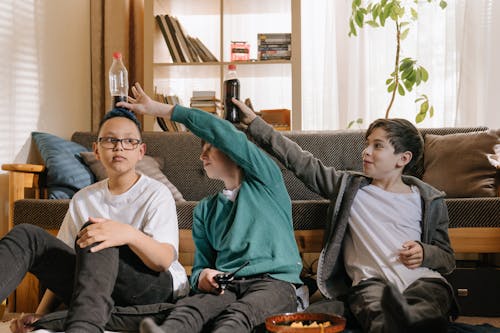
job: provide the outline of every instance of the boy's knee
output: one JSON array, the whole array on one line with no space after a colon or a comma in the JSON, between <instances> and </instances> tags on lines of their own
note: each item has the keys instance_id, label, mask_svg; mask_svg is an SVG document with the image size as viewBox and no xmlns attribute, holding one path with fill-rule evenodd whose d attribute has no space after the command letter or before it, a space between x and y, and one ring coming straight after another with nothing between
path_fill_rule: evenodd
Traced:
<instances>
[{"instance_id":1,"label":"boy's knee","mask_svg":"<svg viewBox=\"0 0 500 333\"><path fill-rule=\"evenodd\" d=\"M10 233L15 234L25 234L31 236L35 235L39 233L43 233L47 232L43 229L41 227L26 223L25 223L14 226L14 227L10 232Z\"/></svg>"}]
</instances>

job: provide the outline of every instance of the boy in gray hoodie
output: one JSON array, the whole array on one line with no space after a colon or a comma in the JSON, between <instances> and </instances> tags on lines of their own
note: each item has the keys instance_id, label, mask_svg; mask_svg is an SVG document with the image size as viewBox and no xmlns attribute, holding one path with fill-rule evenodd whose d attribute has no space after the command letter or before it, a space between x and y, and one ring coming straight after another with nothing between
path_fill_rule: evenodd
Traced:
<instances>
[{"instance_id":1,"label":"boy in gray hoodie","mask_svg":"<svg viewBox=\"0 0 500 333\"><path fill-rule=\"evenodd\" d=\"M312 190L331 201L325 233L327 238L319 259L317 285L327 301L312 305L308 311L324 311L328 309L352 314L365 332L446 332L449 313L455 304L451 287L441 274L450 274L455 267L455 261L448 234L449 219L443 193L414 177L402 175L420 159L423 149L423 140L417 129L405 119L379 119L371 123L366 133L366 147L363 152L363 173L337 170L326 166L319 160L267 124L242 103L233 99L243 112L242 123L248 126L248 133L259 145L276 158ZM347 306L349 311L343 310L338 301Z\"/></svg>"}]
</instances>

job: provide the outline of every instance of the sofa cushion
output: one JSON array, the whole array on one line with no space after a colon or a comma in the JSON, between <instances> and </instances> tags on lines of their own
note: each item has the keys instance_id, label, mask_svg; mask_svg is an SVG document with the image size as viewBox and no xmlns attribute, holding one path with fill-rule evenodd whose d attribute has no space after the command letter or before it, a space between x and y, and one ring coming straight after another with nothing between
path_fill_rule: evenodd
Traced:
<instances>
[{"instance_id":1,"label":"sofa cushion","mask_svg":"<svg viewBox=\"0 0 500 333\"><path fill-rule=\"evenodd\" d=\"M33 132L32 137L36 144L47 169L47 179L46 183L49 199L67 199L72 197L78 190L95 182L95 178L92 172L81 160L79 154L88 150L83 146L51 134L39 132Z\"/></svg>"},{"instance_id":2,"label":"sofa cushion","mask_svg":"<svg viewBox=\"0 0 500 333\"><path fill-rule=\"evenodd\" d=\"M427 134L425 138L424 161L424 169L423 180L446 193L448 197L456 198L465 197L491 197L496 196L496 188L495 179L497 171L488 161L487 154L494 153L494 146L500 143L500 130L494 131L490 131L442 135L435 135Z\"/></svg>"},{"instance_id":3,"label":"sofa cushion","mask_svg":"<svg viewBox=\"0 0 500 333\"><path fill-rule=\"evenodd\" d=\"M166 185L171 192L175 201L184 201L183 197L179 190L171 183L161 170L163 168L161 159L145 155L143 159L138 162L136 166L137 171L150 177ZM93 152L81 152L80 155L85 163L88 165L98 180L102 180L107 178L107 172L100 160L98 160Z\"/></svg>"},{"instance_id":4,"label":"sofa cushion","mask_svg":"<svg viewBox=\"0 0 500 333\"><path fill-rule=\"evenodd\" d=\"M153 318L158 323L163 322L168 314L174 306L172 303L158 303L156 304L140 305L123 307L115 306L112 311L110 319L106 326L106 330L124 332L137 332L141 321L147 317ZM63 310L47 314L37 321L34 325L35 329L45 329L55 331L64 331L64 325L68 311Z\"/></svg>"}]
</instances>

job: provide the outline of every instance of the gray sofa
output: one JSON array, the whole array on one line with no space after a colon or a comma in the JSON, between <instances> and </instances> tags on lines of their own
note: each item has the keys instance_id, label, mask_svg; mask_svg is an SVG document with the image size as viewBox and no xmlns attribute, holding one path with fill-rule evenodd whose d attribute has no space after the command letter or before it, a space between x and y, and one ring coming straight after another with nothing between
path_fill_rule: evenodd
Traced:
<instances>
[{"instance_id":1,"label":"gray sofa","mask_svg":"<svg viewBox=\"0 0 500 333\"><path fill-rule=\"evenodd\" d=\"M185 202L177 202L177 211L180 229L189 230L192 224L192 211L198 200L223 188L221 182L208 179L204 174L199 156L200 152L200 139L188 133L146 132L143 136L148 155L158 157L164 161L163 172L184 196ZM446 199L450 218L450 233L452 237L452 245L461 252L499 252L500 236L496 228L500 228L500 198L497 191L495 196L485 197L450 197ZM312 192L307 188L287 170L281 165L286 185L293 203L294 230L307 232L297 239L298 243L304 258L306 274L314 275L314 254L321 249L321 241L317 233L309 238L307 231L321 231L324 227L326 213L329 202ZM284 132L286 136L295 141L303 148L322 160L324 164L334 166L339 169L362 171L361 153L364 147L364 130L340 130L338 131L303 132ZM25 223L36 224L50 230L58 230L68 206L68 200L22 199L14 202L12 221L14 225ZM421 129L422 135L445 135L470 132L485 131L485 128L439 128L439 129ZM75 132L71 140L90 148L97 135L87 132ZM411 172L419 178L424 174L424 163L422 162ZM496 175L495 192L499 187L500 182L499 170L494 171ZM192 258L189 253L180 259L187 265ZM180 236L182 242L189 242L189 233ZM16 311L30 311L30 309L17 306ZM186 252L192 252L193 248L189 245L184 247ZM486 243L493 246L481 247L485 242L481 237L486 237ZM472 234L477 239L470 240ZM424 150L424 161L427 156ZM455 229L457 234L451 234Z\"/></svg>"}]
</instances>

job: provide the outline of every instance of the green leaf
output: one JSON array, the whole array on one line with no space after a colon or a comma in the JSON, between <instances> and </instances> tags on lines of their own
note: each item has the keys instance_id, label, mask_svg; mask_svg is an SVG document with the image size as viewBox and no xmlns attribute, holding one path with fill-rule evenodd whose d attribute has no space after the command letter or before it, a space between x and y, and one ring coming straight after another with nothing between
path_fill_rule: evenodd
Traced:
<instances>
[{"instance_id":1,"label":"green leaf","mask_svg":"<svg viewBox=\"0 0 500 333\"><path fill-rule=\"evenodd\" d=\"M424 121L426 115L425 113L421 114L423 113L419 113L417 114L415 119L416 123L422 123L420 122Z\"/></svg>"},{"instance_id":2,"label":"green leaf","mask_svg":"<svg viewBox=\"0 0 500 333\"><path fill-rule=\"evenodd\" d=\"M419 68L416 72L416 77L415 82L417 86L420 85L422 76L421 74L421 70Z\"/></svg>"},{"instance_id":3,"label":"green leaf","mask_svg":"<svg viewBox=\"0 0 500 333\"><path fill-rule=\"evenodd\" d=\"M379 17L380 23L380 24L382 27L385 26L386 17L383 12L381 12Z\"/></svg>"},{"instance_id":4,"label":"green leaf","mask_svg":"<svg viewBox=\"0 0 500 333\"><path fill-rule=\"evenodd\" d=\"M358 118L356 121L357 124L362 124L363 123L363 119L362 118Z\"/></svg>"},{"instance_id":5,"label":"green leaf","mask_svg":"<svg viewBox=\"0 0 500 333\"><path fill-rule=\"evenodd\" d=\"M401 22L400 25L401 28L405 26L409 25L409 22Z\"/></svg>"},{"instance_id":6,"label":"green leaf","mask_svg":"<svg viewBox=\"0 0 500 333\"><path fill-rule=\"evenodd\" d=\"M428 101L426 101L422 103L420 107L420 113L424 113L424 114L428 111L429 107L429 105Z\"/></svg>"},{"instance_id":7,"label":"green leaf","mask_svg":"<svg viewBox=\"0 0 500 333\"><path fill-rule=\"evenodd\" d=\"M432 105L429 111L429 116L432 117L434 116L434 108Z\"/></svg>"},{"instance_id":8,"label":"green leaf","mask_svg":"<svg viewBox=\"0 0 500 333\"><path fill-rule=\"evenodd\" d=\"M409 67L407 68L402 72L401 77L403 79L408 79L409 76L410 78L410 76L414 71L413 67Z\"/></svg>"},{"instance_id":9,"label":"green leaf","mask_svg":"<svg viewBox=\"0 0 500 333\"><path fill-rule=\"evenodd\" d=\"M357 36L357 32L352 18L351 18L349 23L350 27L350 31L348 35L349 36L353 35L356 36Z\"/></svg>"},{"instance_id":10,"label":"green leaf","mask_svg":"<svg viewBox=\"0 0 500 333\"><path fill-rule=\"evenodd\" d=\"M366 21L365 23L370 25L371 26L375 28L379 27L379 25L376 21L370 20L371 21Z\"/></svg>"},{"instance_id":11,"label":"green leaf","mask_svg":"<svg viewBox=\"0 0 500 333\"><path fill-rule=\"evenodd\" d=\"M354 121L350 121L348 124L347 129L350 129L355 122Z\"/></svg>"},{"instance_id":12,"label":"green leaf","mask_svg":"<svg viewBox=\"0 0 500 333\"><path fill-rule=\"evenodd\" d=\"M400 83L398 86L398 93L402 96L406 95L405 94L405 91L402 85Z\"/></svg>"},{"instance_id":13,"label":"green leaf","mask_svg":"<svg viewBox=\"0 0 500 333\"><path fill-rule=\"evenodd\" d=\"M357 11L354 18L357 25L361 28L363 27L364 19L364 15L361 11Z\"/></svg>"},{"instance_id":14,"label":"green leaf","mask_svg":"<svg viewBox=\"0 0 500 333\"><path fill-rule=\"evenodd\" d=\"M386 80L386 85L389 85L392 81L393 83L393 78L390 78Z\"/></svg>"},{"instance_id":15,"label":"green leaf","mask_svg":"<svg viewBox=\"0 0 500 333\"><path fill-rule=\"evenodd\" d=\"M407 91L410 91L408 92L412 91L413 85L413 83L407 80L403 80L403 83Z\"/></svg>"},{"instance_id":16,"label":"green leaf","mask_svg":"<svg viewBox=\"0 0 500 333\"><path fill-rule=\"evenodd\" d=\"M409 67L414 65L415 61L413 59L409 58L405 58L400 61L400 66L401 70L399 71L403 71Z\"/></svg>"},{"instance_id":17,"label":"green leaf","mask_svg":"<svg viewBox=\"0 0 500 333\"><path fill-rule=\"evenodd\" d=\"M372 13L372 19L375 21L377 18L380 12L380 8L379 4L377 4L373 6Z\"/></svg>"},{"instance_id":18,"label":"green leaf","mask_svg":"<svg viewBox=\"0 0 500 333\"><path fill-rule=\"evenodd\" d=\"M394 91L396 83L395 85L395 82L392 83L392 84L388 86L387 90L389 93Z\"/></svg>"},{"instance_id":19,"label":"green leaf","mask_svg":"<svg viewBox=\"0 0 500 333\"><path fill-rule=\"evenodd\" d=\"M442 7L440 8L444 10L447 6L447 2L443 0L441 0L439 4L439 6Z\"/></svg>"},{"instance_id":20,"label":"green leaf","mask_svg":"<svg viewBox=\"0 0 500 333\"><path fill-rule=\"evenodd\" d=\"M415 102L415 103L419 103L417 102L421 101L426 99L424 97L420 97L416 99Z\"/></svg>"},{"instance_id":21,"label":"green leaf","mask_svg":"<svg viewBox=\"0 0 500 333\"><path fill-rule=\"evenodd\" d=\"M411 82L413 86L414 83L415 85L416 77L416 72L414 69L407 78L407 80Z\"/></svg>"},{"instance_id":22,"label":"green leaf","mask_svg":"<svg viewBox=\"0 0 500 333\"><path fill-rule=\"evenodd\" d=\"M413 20L417 20L418 18L418 12L413 8L411 8L411 16Z\"/></svg>"},{"instance_id":23,"label":"green leaf","mask_svg":"<svg viewBox=\"0 0 500 333\"><path fill-rule=\"evenodd\" d=\"M429 75L427 71L424 67L420 67L420 69L422 77L422 81L427 82Z\"/></svg>"},{"instance_id":24,"label":"green leaf","mask_svg":"<svg viewBox=\"0 0 500 333\"><path fill-rule=\"evenodd\" d=\"M353 0L353 4L352 2L353 7L356 6L354 7L359 7L361 4L361 0Z\"/></svg>"},{"instance_id":25,"label":"green leaf","mask_svg":"<svg viewBox=\"0 0 500 333\"><path fill-rule=\"evenodd\" d=\"M409 32L409 28L408 28L402 32L400 38L402 40L406 39L407 36Z\"/></svg>"}]
</instances>

